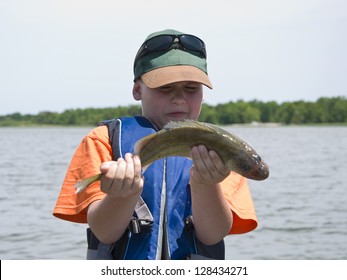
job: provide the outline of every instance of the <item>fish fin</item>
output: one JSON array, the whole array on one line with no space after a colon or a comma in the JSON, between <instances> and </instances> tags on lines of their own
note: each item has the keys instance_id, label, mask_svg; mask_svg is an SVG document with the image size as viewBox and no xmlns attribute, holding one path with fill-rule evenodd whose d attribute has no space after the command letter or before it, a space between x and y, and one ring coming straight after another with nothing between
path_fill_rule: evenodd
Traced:
<instances>
[{"instance_id":1,"label":"fish fin","mask_svg":"<svg viewBox=\"0 0 347 280\"><path fill-rule=\"evenodd\" d=\"M144 173L150 165L151 164L147 164L147 165L142 167L142 174L144 174Z\"/></svg>"},{"instance_id":2,"label":"fish fin","mask_svg":"<svg viewBox=\"0 0 347 280\"><path fill-rule=\"evenodd\" d=\"M150 163L142 167L142 176L144 174L147 169L147 168L154 162ZM189 156L181 156L186 158L191 160L192 160L192 159L191 155L187 155Z\"/></svg>"},{"instance_id":3,"label":"fish fin","mask_svg":"<svg viewBox=\"0 0 347 280\"><path fill-rule=\"evenodd\" d=\"M189 127L192 128L197 128L202 129L206 131L215 132L215 130L213 127L206 123L197 121L195 120L191 120L187 119L187 120L176 122L172 121L165 125L164 128L165 130L169 130L183 128Z\"/></svg>"}]
</instances>

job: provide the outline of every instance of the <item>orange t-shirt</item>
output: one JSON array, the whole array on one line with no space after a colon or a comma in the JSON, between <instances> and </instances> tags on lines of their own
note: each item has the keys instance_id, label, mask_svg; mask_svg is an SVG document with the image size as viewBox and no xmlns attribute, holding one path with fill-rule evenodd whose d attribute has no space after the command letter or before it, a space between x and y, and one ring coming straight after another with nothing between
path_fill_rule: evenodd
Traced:
<instances>
[{"instance_id":1,"label":"orange t-shirt","mask_svg":"<svg viewBox=\"0 0 347 280\"><path fill-rule=\"evenodd\" d=\"M89 205L96 200L101 200L105 195L100 189L100 180L94 183L82 192L77 195L74 186L77 181L94 175L100 172L99 168L102 162L108 161L112 161L112 149L109 140L107 126L101 126L92 130L82 141L76 151L72 159L69 167L53 212L53 216L69 221L81 223L87 223L87 210ZM245 233L255 229L258 225L253 203L246 178L238 174L232 172L222 183L223 192L233 214L233 225L229 233Z\"/></svg>"}]
</instances>

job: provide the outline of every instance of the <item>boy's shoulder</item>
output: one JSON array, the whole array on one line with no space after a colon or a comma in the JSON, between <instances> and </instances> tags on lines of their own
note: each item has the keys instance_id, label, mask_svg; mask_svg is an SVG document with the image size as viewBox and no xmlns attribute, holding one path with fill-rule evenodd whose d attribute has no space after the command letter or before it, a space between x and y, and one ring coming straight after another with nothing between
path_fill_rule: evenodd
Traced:
<instances>
[{"instance_id":1,"label":"boy's shoulder","mask_svg":"<svg viewBox=\"0 0 347 280\"><path fill-rule=\"evenodd\" d=\"M100 140L109 141L109 138L108 129L106 125L101 125L92 129L86 136L88 138L90 138L94 140Z\"/></svg>"}]
</instances>

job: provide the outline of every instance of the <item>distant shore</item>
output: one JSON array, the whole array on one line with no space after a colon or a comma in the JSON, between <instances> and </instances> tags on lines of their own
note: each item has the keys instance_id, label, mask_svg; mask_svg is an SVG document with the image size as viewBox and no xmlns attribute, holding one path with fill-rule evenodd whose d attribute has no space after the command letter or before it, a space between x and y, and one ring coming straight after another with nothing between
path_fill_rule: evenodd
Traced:
<instances>
[{"instance_id":1,"label":"distant shore","mask_svg":"<svg viewBox=\"0 0 347 280\"><path fill-rule=\"evenodd\" d=\"M252 122L250 123L246 123L224 124L216 124L219 126L225 128L267 128L288 127L292 127L296 126L301 127L333 127L338 126L347 127L347 123L325 123L295 124L273 123L266 123ZM62 128L89 128L91 129L95 127L95 125L73 125L39 124L20 124L20 123L9 125L2 125L0 122L0 129L5 128L57 128L61 127Z\"/></svg>"},{"instance_id":2,"label":"distant shore","mask_svg":"<svg viewBox=\"0 0 347 280\"><path fill-rule=\"evenodd\" d=\"M213 106L203 103L199 121L215 124L223 126L228 125L236 126L273 127L284 125L347 125L347 98L342 96L340 97L323 97L314 102L302 101L286 102L279 104L276 101L264 102L258 100L248 101L239 100L235 102L230 102ZM137 105L102 108L68 109L61 113L45 111L35 115L16 113L0 116L0 127L9 126L40 126L44 125L65 126L95 126L98 122L124 116L130 116L141 115L141 107Z\"/></svg>"}]
</instances>

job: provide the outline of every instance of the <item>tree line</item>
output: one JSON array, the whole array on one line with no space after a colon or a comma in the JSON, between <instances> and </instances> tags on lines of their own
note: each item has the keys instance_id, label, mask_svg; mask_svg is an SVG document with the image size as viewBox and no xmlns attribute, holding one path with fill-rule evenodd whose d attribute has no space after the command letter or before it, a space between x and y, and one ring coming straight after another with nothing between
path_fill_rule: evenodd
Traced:
<instances>
[{"instance_id":1,"label":"tree line","mask_svg":"<svg viewBox=\"0 0 347 280\"><path fill-rule=\"evenodd\" d=\"M299 101L278 103L274 101L264 102L258 100L248 101L239 100L213 106L204 103L202 109L199 120L200 121L223 125L232 124L244 124L253 122L268 123L299 124L347 123L347 97L323 97L314 102L306 101ZM71 125L86 126L95 126L99 121L125 116L141 115L141 107L138 105L130 105L128 106L123 106L104 108L70 109L60 113L46 111L33 115L16 113L0 116L0 126L51 125L58 125L67 126Z\"/></svg>"}]
</instances>

